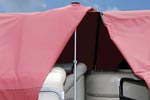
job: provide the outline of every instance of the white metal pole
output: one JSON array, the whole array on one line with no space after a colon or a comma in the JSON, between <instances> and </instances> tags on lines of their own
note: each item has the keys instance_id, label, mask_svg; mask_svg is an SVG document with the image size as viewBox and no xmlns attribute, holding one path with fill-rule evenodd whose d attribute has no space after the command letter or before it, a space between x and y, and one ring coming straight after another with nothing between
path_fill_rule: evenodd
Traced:
<instances>
[{"instance_id":1,"label":"white metal pole","mask_svg":"<svg viewBox=\"0 0 150 100\"><path fill-rule=\"evenodd\" d=\"M77 47L76 49L77 41L77 33L75 29L74 36L74 59L73 64L74 62L74 100L77 100L77 81L76 83L77 79L77 70L76 72L77 67L76 69L77 65L76 52Z\"/></svg>"}]
</instances>

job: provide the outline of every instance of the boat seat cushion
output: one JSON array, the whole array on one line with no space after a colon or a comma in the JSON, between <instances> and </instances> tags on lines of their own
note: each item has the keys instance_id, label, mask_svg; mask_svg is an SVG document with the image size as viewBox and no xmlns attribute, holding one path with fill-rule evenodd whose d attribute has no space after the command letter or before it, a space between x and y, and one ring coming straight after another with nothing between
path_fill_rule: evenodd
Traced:
<instances>
[{"instance_id":1,"label":"boat seat cushion","mask_svg":"<svg viewBox=\"0 0 150 100\"><path fill-rule=\"evenodd\" d=\"M85 74L87 70L87 66L83 63L78 63L77 66L77 79L78 81L79 77ZM72 74L71 74L69 75L68 75L66 79L65 84L64 90L66 91L67 90L71 87L73 86L73 85L74 80L73 82L74 78L73 79L74 75Z\"/></svg>"},{"instance_id":2,"label":"boat seat cushion","mask_svg":"<svg viewBox=\"0 0 150 100\"><path fill-rule=\"evenodd\" d=\"M86 85L87 83L86 88L87 98L95 97L95 98L99 98L99 99L99 100L103 100L104 99L100 99L101 98L103 97L108 98L119 98L119 90L120 82L121 78L128 78L139 79L131 72L133 71L124 70L126 71L114 72L116 71L108 72L94 72L90 73L86 79ZM144 97L144 99L143 100L149 100L147 99L148 95L148 92L146 87L142 86L136 86L136 84L131 84L127 82L125 83L127 84L124 84L125 95L130 97L132 96L130 95L135 95L133 96L134 98L136 93L141 95L135 97L139 98ZM129 88L133 87L132 88L132 89ZM91 100L89 99L88 99L86 100ZM97 99L93 99L95 100ZM143 99L139 99L141 100ZM140 97L139 96L142 96Z\"/></svg>"},{"instance_id":3,"label":"boat seat cushion","mask_svg":"<svg viewBox=\"0 0 150 100\"><path fill-rule=\"evenodd\" d=\"M44 82L38 97L38 100L50 100L48 99L55 100L60 100L60 98L64 98L63 94L62 96L61 94L63 93L64 87L63 85L66 77L66 73L63 68L59 67L53 67L53 68L46 78Z\"/></svg>"}]
</instances>

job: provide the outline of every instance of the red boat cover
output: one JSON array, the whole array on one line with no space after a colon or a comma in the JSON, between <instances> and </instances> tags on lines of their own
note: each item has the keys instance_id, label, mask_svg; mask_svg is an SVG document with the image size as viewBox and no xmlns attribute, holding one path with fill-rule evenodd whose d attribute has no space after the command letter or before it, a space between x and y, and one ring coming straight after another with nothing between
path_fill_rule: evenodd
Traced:
<instances>
[{"instance_id":1,"label":"red boat cover","mask_svg":"<svg viewBox=\"0 0 150 100\"><path fill-rule=\"evenodd\" d=\"M111 38L116 45L119 49L129 64L132 68L135 74L146 81L147 85L149 88L150 90L150 44L149 46L150 40L150 11L134 11L124 12L118 11L116 12L104 12L103 18L105 23L107 27Z\"/></svg>"},{"instance_id":2,"label":"red boat cover","mask_svg":"<svg viewBox=\"0 0 150 100\"><path fill-rule=\"evenodd\" d=\"M69 39L80 22L88 10L92 9L89 7L84 7L78 4L73 4L66 7L47 11L43 12L28 13L16 14L0 14L0 100L37 100L38 94L42 85L44 80L50 71L55 62Z\"/></svg>"}]
</instances>

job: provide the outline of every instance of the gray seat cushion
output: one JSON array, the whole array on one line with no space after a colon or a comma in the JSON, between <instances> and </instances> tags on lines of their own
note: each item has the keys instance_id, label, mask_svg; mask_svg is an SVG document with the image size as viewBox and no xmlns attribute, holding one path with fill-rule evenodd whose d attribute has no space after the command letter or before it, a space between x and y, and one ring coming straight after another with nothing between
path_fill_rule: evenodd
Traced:
<instances>
[{"instance_id":1,"label":"gray seat cushion","mask_svg":"<svg viewBox=\"0 0 150 100\"><path fill-rule=\"evenodd\" d=\"M87 66L83 63L78 63L77 66L77 79L78 81L79 77L85 74L87 70ZM64 87L65 92L66 91L72 87L74 82L73 81L74 78L72 77L75 75L71 74L67 76L66 81Z\"/></svg>"},{"instance_id":2,"label":"gray seat cushion","mask_svg":"<svg viewBox=\"0 0 150 100\"><path fill-rule=\"evenodd\" d=\"M73 71L73 63L63 63L61 64L56 64L53 66L58 66L64 69L66 73L72 73Z\"/></svg>"},{"instance_id":3,"label":"gray seat cushion","mask_svg":"<svg viewBox=\"0 0 150 100\"><path fill-rule=\"evenodd\" d=\"M111 99L109 100L113 100L110 98L116 98L115 100L119 100L117 98L119 98L119 91L120 79L123 78L128 78L139 79L131 72L133 71L129 71L125 70L127 71L113 72L114 71L110 72L93 72L89 74L86 80L86 84L87 84L86 88L87 96L87 100L91 100L90 98L96 98L92 100L103 100L105 100L101 98L109 98ZM144 97L144 99L136 99L139 100L148 100L148 93L146 87L139 86L133 85L135 84L126 83L124 87L125 87L124 91L126 96L138 98Z\"/></svg>"}]
</instances>

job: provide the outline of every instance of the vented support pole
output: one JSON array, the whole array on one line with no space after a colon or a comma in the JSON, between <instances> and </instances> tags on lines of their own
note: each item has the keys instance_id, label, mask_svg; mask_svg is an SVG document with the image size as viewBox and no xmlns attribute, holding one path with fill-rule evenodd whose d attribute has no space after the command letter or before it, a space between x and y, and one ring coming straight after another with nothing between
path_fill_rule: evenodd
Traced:
<instances>
[{"instance_id":1,"label":"vented support pole","mask_svg":"<svg viewBox=\"0 0 150 100\"><path fill-rule=\"evenodd\" d=\"M76 72L77 67L76 69L77 65L76 53L77 47L76 49L77 41L77 33L75 29L74 36L74 59L73 64L74 62L74 100L77 100L77 81L76 83L77 77L77 70Z\"/></svg>"}]
</instances>

